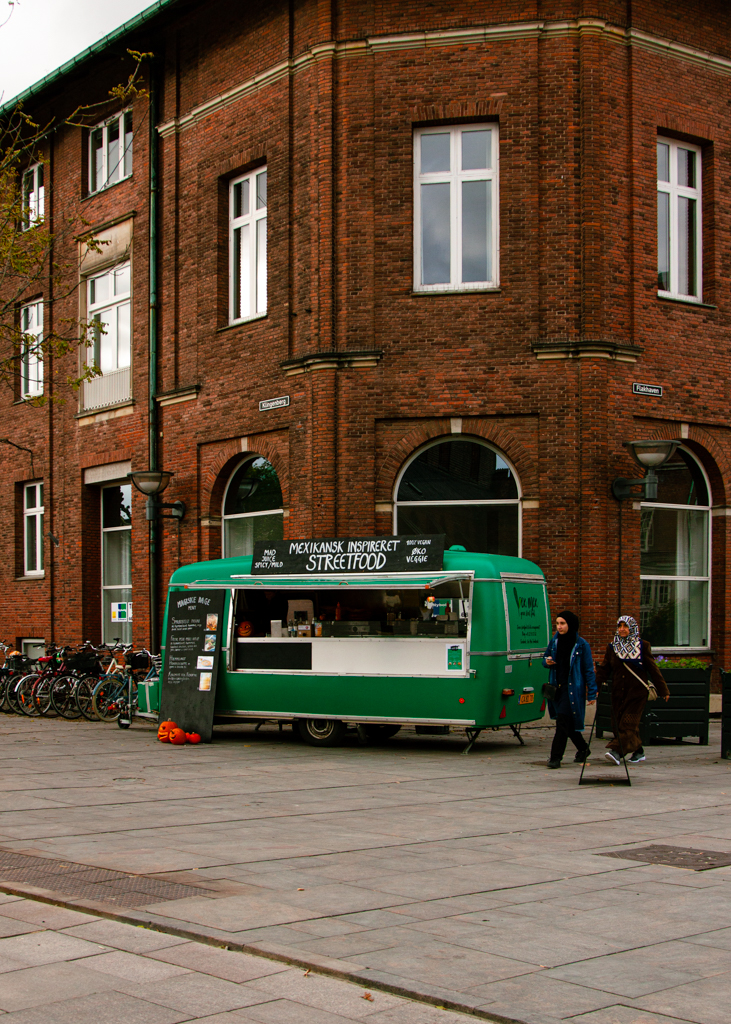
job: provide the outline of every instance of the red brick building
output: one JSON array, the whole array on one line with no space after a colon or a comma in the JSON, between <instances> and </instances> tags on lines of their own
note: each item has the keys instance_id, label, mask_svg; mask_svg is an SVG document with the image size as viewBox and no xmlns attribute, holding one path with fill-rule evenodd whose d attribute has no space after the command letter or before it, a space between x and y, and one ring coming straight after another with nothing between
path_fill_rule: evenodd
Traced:
<instances>
[{"instance_id":1,"label":"red brick building","mask_svg":"<svg viewBox=\"0 0 731 1024\"><path fill-rule=\"evenodd\" d=\"M159 621L166 580L178 564L248 550L255 539L445 531L449 543L531 557L546 571L554 608L573 607L595 649L608 640L617 612L636 614L657 649L708 654L731 667L728 557L731 474L728 362L731 351L731 8L720 0L675 5L666 0L460 0L432 4L269 0L252 11L214 0L166 0L30 90L24 102L41 120L103 98L125 72L126 48L155 54L146 66L150 93L87 129L65 126L49 136L38 168L24 178L30 206L42 200L70 285L29 292L18 311L29 341L16 400L4 402L4 434L28 451L1 446L6 486L0 499L4 552L0 636L19 641L129 635L142 644L150 640L149 540L143 497L130 489L126 473L155 467L175 474L162 500L185 502L185 518L159 520L153 594ZM104 323L80 354L104 371L75 398L37 408L23 398L47 387L52 369L78 373L76 352L65 367L38 367L31 342L39 332L78 315ZM623 443L650 438L677 439L680 448L659 474L658 501L614 498L612 480L639 475ZM104 245L95 253L61 226L80 216ZM133 623L119 622L131 600Z\"/></svg>"}]
</instances>

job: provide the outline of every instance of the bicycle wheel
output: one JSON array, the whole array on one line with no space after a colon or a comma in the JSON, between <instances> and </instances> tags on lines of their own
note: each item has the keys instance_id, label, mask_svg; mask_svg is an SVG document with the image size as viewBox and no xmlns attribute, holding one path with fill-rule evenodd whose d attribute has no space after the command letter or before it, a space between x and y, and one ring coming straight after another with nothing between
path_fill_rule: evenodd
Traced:
<instances>
[{"instance_id":1,"label":"bicycle wheel","mask_svg":"<svg viewBox=\"0 0 731 1024\"><path fill-rule=\"evenodd\" d=\"M0 712L5 713L10 713L10 709L7 703L7 688L10 677L9 673L3 673L0 677Z\"/></svg>"},{"instance_id":2,"label":"bicycle wheel","mask_svg":"<svg viewBox=\"0 0 731 1024\"><path fill-rule=\"evenodd\" d=\"M138 690L136 681L133 680L131 684L131 702L130 695L126 686L123 695L119 702L120 712L117 722L118 727L122 729L126 729L130 727L134 718L138 705Z\"/></svg>"},{"instance_id":3,"label":"bicycle wheel","mask_svg":"<svg viewBox=\"0 0 731 1024\"><path fill-rule=\"evenodd\" d=\"M76 704L75 693L75 688L78 681L76 677L70 676L65 676L54 679L51 688L51 702L54 709L60 716L68 720L78 719L81 714Z\"/></svg>"},{"instance_id":4,"label":"bicycle wheel","mask_svg":"<svg viewBox=\"0 0 731 1024\"><path fill-rule=\"evenodd\" d=\"M18 709L20 713L29 717L38 714L38 710L33 699L33 690L35 686L40 680L40 675L36 673L32 673L22 677L17 684L15 690L15 697Z\"/></svg>"},{"instance_id":5,"label":"bicycle wheel","mask_svg":"<svg viewBox=\"0 0 731 1024\"><path fill-rule=\"evenodd\" d=\"M92 697L92 707L98 718L105 722L115 722L119 716L122 702L125 700L126 680L122 675L112 675L101 680L94 689Z\"/></svg>"},{"instance_id":6,"label":"bicycle wheel","mask_svg":"<svg viewBox=\"0 0 731 1024\"><path fill-rule=\"evenodd\" d=\"M88 721L97 721L98 718L93 708L92 703L93 693L94 689L99 682L98 676L90 675L81 678L76 687L75 698L77 706L81 715Z\"/></svg>"},{"instance_id":7,"label":"bicycle wheel","mask_svg":"<svg viewBox=\"0 0 731 1024\"><path fill-rule=\"evenodd\" d=\"M51 686L54 679L50 676L41 676L35 685L32 692L32 699L35 705L37 712L42 716L46 716L53 711L51 700Z\"/></svg>"},{"instance_id":8,"label":"bicycle wheel","mask_svg":"<svg viewBox=\"0 0 731 1024\"><path fill-rule=\"evenodd\" d=\"M13 673L7 681L5 692L5 705L9 713L21 714L16 702L16 687L22 677L22 673Z\"/></svg>"}]
</instances>

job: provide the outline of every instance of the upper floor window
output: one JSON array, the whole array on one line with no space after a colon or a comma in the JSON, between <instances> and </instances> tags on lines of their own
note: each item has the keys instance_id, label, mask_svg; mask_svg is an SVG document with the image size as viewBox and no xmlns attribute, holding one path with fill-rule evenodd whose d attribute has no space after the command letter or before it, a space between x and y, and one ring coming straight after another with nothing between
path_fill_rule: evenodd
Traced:
<instances>
[{"instance_id":1,"label":"upper floor window","mask_svg":"<svg viewBox=\"0 0 731 1024\"><path fill-rule=\"evenodd\" d=\"M86 361L88 365L98 367L104 375L85 382L83 389L83 408L90 409L116 404L129 399L131 392L130 366L131 362L131 267L128 261L87 279L87 317L90 324Z\"/></svg>"},{"instance_id":2,"label":"upper floor window","mask_svg":"<svg viewBox=\"0 0 731 1024\"><path fill-rule=\"evenodd\" d=\"M130 275L130 263L126 262L99 275L89 278L87 282L87 313L92 325L92 343L89 347L90 361L106 373L129 367L131 350L130 311L131 284Z\"/></svg>"},{"instance_id":3,"label":"upper floor window","mask_svg":"<svg viewBox=\"0 0 731 1024\"><path fill-rule=\"evenodd\" d=\"M24 575L41 575L44 571L43 532L44 524L44 511L43 482L36 482L25 485L24 490Z\"/></svg>"},{"instance_id":4,"label":"upper floor window","mask_svg":"<svg viewBox=\"0 0 731 1024\"><path fill-rule=\"evenodd\" d=\"M702 295L701 254L701 151L699 147L666 139L658 139L657 152L658 291L660 295L700 301Z\"/></svg>"},{"instance_id":5,"label":"upper floor window","mask_svg":"<svg viewBox=\"0 0 731 1024\"><path fill-rule=\"evenodd\" d=\"M461 290L498 286L498 128L496 124L418 129L414 137L414 198L415 220L414 260L414 287L418 290Z\"/></svg>"},{"instance_id":6,"label":"upper floor window","mask_svg":"<svg viewBox=\"0 0 731 1024\"><path fill-rule=\"evenodd\" d=\"M24 172L22 180L22 199L23 211L22 222L23 230L27 230L43 221L44 215L45 192L44 181L44 167L42 163L36 163Z\"/></svg>"},{"instance_id":7,"label":"upper floor window","mask_svg":"<svg viewBox=\"0 0 731 1024\"><path fill-rule=\"evenodd\" d=\"M132 115L129 110L120 114L91 130L89 136L89 192L94 193L132 174L132 145L133 141L132 122Z\"/></svg>"},{"instance_id":8,"label":"upper floor window","mask_svg":"<svg viewBox=\"0 0 731 1024\"><path fill-rule=\"evenodd\" d=\"M32 398L43 394L43 353L42 349L43 333L43 304L40 300L23 306L20 312L21 329L23 334L21 352L21 398Z\"/></svg>"},{"instance_id":9,"label":"upper floor window","mask_svg":"<svg viewBox=\"0 0 731 1024\"><path fill-rule=\"evenodd\" d=\"M266 313L267 303L267 169L260 169L230 182L229 209L230 323Z\"/></svg>"}]
</instances>

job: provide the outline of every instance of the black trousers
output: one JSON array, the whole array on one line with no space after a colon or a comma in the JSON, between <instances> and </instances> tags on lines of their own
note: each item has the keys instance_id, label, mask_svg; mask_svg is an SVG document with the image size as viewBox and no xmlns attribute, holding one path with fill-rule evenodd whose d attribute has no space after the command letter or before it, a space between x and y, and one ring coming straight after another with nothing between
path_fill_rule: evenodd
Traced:
<instances>
[{"instance_id":1,"label":"black trousers","mask_svg":"<svg viewBox=\"0 0 731 1024\"><path fill-rule=\"evenodd\" d=\"M570 739L579 752L585 750L588 746L581 732L575 729L573 717L571 714L562 714L558 713L556 719L556 730L551 749L550 761L560 761L565 753L567 742Z\"/></svg>"}]
</instances>

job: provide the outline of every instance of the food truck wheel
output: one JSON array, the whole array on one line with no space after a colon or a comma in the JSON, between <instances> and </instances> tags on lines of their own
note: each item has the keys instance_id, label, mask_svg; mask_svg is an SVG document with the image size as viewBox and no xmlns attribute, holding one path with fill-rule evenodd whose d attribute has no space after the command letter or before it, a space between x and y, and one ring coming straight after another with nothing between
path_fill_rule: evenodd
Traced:
<instances>
[{"instance_id":1,"label":"food truck wheel","mask_svg":"<svg viewBox=\"0 0 731 1024\"><path fill-rule=\"evenodd\" d=\"M396 735L401 728L400 724L390 725L392 724L369 724L364 726L366 734L369 740L376 742L387 740Z\"/></svg>"},{"instance_id":2,"label":"food truck wheel","mask_svg":"<svg viewBox=\"0 0 731 1024\"><path fill-rule=\"evenodd\" d=\"M344 736L345 728L343 721L309 718L297 720L297 728L302 739L307 743L314 746L336 746Z\"/></svg>"}]
</instances>

